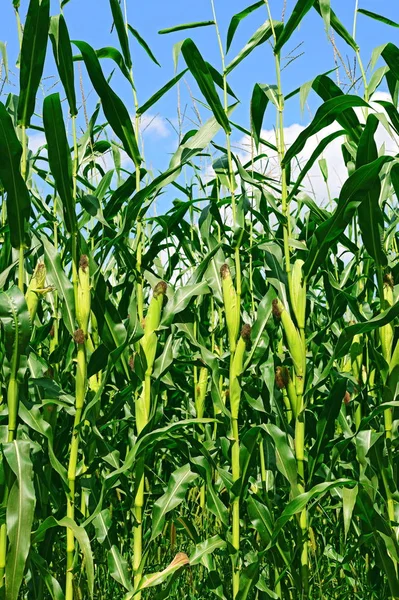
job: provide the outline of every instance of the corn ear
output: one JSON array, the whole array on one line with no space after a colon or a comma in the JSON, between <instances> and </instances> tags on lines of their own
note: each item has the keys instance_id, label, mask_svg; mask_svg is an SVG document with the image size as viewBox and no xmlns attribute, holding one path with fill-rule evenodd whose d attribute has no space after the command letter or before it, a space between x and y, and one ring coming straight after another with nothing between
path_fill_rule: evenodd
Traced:
<instances>
[{"instance_id":1,"label":"corn ear","mask_svg":"<svg viewBox=\"0 0 399 600\"><path fill-rule=\"evenodd\" d=\"M273 313L281 318L282 324L285 332L288 349L292 359L297 377L303 380L305 373L305 361L306 359L303 344L298 330L295 326L288 312L282 303L277 298L273 302Z\"/></svg>"},{"instance_id":2,"label":"corn ear","mask_svg":"<svg viewBox=\"0 0 399 600\"><path fill-rule=\"evenodd\" d=\"M249 325L244 325L241 331L241 334L236 347L230 370L230 394L229 394L231 413L233 419L238 419L239 408L241 397L241 388L239 382L239 378L242 373L245 352L250 342L251 329Z\"/></svg>"},{"instance_id":3,"label":"corn ear","mask_svg":"<svg viewBox=\"0 0 399 600\"><path fill-rule=\"evenodd\" d=\"M303 274L303 267L304 261L300 259L297 259L294 264L292 271L291 301L298 327L301 329L305 329L306 309L306 285Z\"/></svg>"},{"instance_id":4,"label":"corn ear","mask_svg":"<svg viewBox=\"0 0 399 600\"><path fill-rule=\"evenodd\" d=\"M390 364L392 352L392 348L394 335L394 330L392 325L389 323L380 328L380 333L382 352L384 358L388 364ZM384 284L384 293L385 309L393 305L393 283L392 276L386 276Z\"/></svg>"},{"instance_id":5,"label":"corn ear","mask_svg":"<svg viewBox=\"0 0 399 600\"><path fill-rule=\"evenodd\" d=\"M44 262L38 262L29 284L28 288L26 292L25 297L32 323L34 320L36 315L40 297L45 287L46 273L46 268Z\"/></svg>"},{"instance_id":6,"label":"corn ear","mask_svg":"<svg viewBox=\"0 0 399 600\"><path fill-rule=\"evenodd\" d=\"M82 255L79 262L78 279L78 289L77 298L76 315L78 326L83 332L87 337L91 308L90 275L89 270L89 263L87 255Z\"/></svg>"},{"instance_id":7,"label":"corn ear","mask_svg":"<svg viewBox=\"0 0 399 600\"><path fill-rule=\"evenodd\" d=\"M204 414L206 394L207 393L208 371L206 367L201 367L199 375L199 379L197 385L195 402L196 414L197 418L202 418Z\"/></svg>"},{"instance_id":8,"label":"corn ear","mask_svg":"<svg viewBox=\"0 0 399 600\"><path fill-rule=\"evenodd\" d=\"M161 281L154 288L153 295L147 313L144 324L144 335L140 342L146 358L147 366L146 374L151 374L155 360L157 345L157 336L155 332L159 328L164 300L167 287L165 282Z\"/></svg>"},{"instance_id":9,"label":"corn ear","mask_svg":"<svg viewBox=\"0 0 399 600\"><path fill-rule=\"evenodd\" d=\"M238 303L237 295L228 265L224 264L221 268L222 286L226 322L228 334L230 352L234 352L236 348L240 322L240 309Z\"/></svg>"}]
</instances>

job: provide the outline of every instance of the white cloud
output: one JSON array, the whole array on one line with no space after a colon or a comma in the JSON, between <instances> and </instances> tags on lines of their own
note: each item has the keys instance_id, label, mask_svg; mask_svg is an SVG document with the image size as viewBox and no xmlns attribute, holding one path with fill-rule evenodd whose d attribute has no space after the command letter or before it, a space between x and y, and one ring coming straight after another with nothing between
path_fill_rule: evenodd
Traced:
<instances>
[{"instance_id":1,"label":"white cloud","mask_svg":"<svg viewBox=\"0 0 399 600\"><path fill-rule=\"evenodd\" d=\"M28 146L30 150L34 153L36 153L39 149L39 148L47 143L45 135L43 132L38 132L30 135L28 139Z\"/></svg>"},{"instance_id":2,"label":"white cloud","mask_svg":"<svg viewBox=\"0 0 399 600\"><path fill-rule=\"evenodd\" d=\"M152 137L156 137L165 138L169 136L171 132L170 126L166 119L158 115L154 115L149 113L142 116L140 120L140 131L142 135L151 135Z\"/></svg>"},{"instance_id":3,"label":"white cloud","mask_svg":"<svg viewBox=\"0 0 399 600\"><path fill-rule=\"evenodd\" d=\"M318 162L320 158L326 159L328 170L328 183L331 195L333 198L338 196L342 186L348 176L342 155L341 146L345 139L344 135L333 140L315 162L302 183L302 189L310 195L314 196L318 204L324 204L328 198L328 192ZM305 148L292 162L292 181L295 181L300 171L307 162L321 140L341 128L336 122L329 126L307 140ZM277 154L262 145L259 149L259 154L264 153L268 156L256 163L256 169L277 180L280 180L280 170ZM394 135L389 134L381 121L375 139L379 150L384 144L384 153L394 155L399 151L399 139ZM289 148L306 126L295 123L284 128L284 136L286 148ZM247 163L251 157L251 141L248 135L242 137L236 145L240 149L236 153L243 163ZM377 112L385 114L383 108L374 101L390 99L388 95L381 92L377 92L370 103ZM275 130L262 130L261 137L267 141L276 144ZM362 109L355 109L360 122L365 123L364 113Z\"/></svg>"}]
</instances>

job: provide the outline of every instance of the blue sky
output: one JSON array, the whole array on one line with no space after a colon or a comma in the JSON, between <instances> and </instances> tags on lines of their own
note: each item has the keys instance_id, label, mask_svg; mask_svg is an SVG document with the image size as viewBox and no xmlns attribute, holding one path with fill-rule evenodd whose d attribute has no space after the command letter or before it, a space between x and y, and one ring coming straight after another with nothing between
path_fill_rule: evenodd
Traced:
<instances>
[{"instance_id":1,"label":"blue sky","mask_svg":"<svg viewBox=\"0 0 399 600\"><path fill-rule=\"evenodd\" d=\"M220 70L220 57L214 28L210 27L165 35L159 35L157 30L181 23L212 19L210 0L147 0L141 3L127 0L129 22L146 40L161 63L162 69L153 64L132 37L131 44L134 61L134 71L139 100L141 104L173 76L172 45L186 37L192 37L206 59ZM283 87L286 94L317 75L334 67L333 50L326 37L323 22L315 11L311 10L285 48L283 54L289 54L299 43L304 42L294 53L305 53L283 71ZM88 42L95 48L118 44L115 33L111 31L112 18L108 0L70 0L63 10L71 38ZM270 45L264 44L258 48L230 74L229 83L241 101L233 119L245 127L249 127L249 102L255 82L275 84L274 64ZM166 119L176 120L176 89L172 89L150 112L155 121L145 134L146 156L155 172L165 167L176 144L176 137ZM390 41L399 44L398 31L359 14L356 39L360 45L364 64L368 64L373 49L383 43ZM15 66L18 50L16 23L11 0L2 0L0 20L0 40L7 43L13 87L7 89L17 94L18 84L18 72ZM267 17L266 9L260 8L241 23L227 59L228 63L233 58ZM214 0L224 42L231 17L255 0ZM390 0L359 0L359 6L384 15L399 23L399 4ZM355 0L331 0L331 5L347 28L352 31ZM37 111L40 115L43 97L57 81L49 45L43 88L38 96ZM298 95L286 105L286 125L307 123L310 119L309 111L301 115ZM129 110L133 112L131 92L120 76L113 79L116 92L121 95ZM186 86L182 84L182 108L187 104L187 116L195 119ZM88 79L84 76L85 93L88 98L88 109L93 108L96 98ZM270 0L274 20L281 18L282 0ZM275 119L274 111L270 106L265 115L264 128L272 129ZM343 43L339 41L339 47L345 60L353 61L353 52ZM200 93L189 74L186 79L194 96L200 98ZM309 101L311 112L317 108L318 98L311 94ZM21 16L24 21L28 0L21 0ZM59 13L59 1L52 0L51 13ZM288 0L285 15L289 15L295 2ZM112 66L107 61L101 61L107 74ZM63 92L58 84L54 89ZM76 84L79 98L79 80ZM205 110L201 110L202 116L206 118Z\"/></svg>"}]
</instances>

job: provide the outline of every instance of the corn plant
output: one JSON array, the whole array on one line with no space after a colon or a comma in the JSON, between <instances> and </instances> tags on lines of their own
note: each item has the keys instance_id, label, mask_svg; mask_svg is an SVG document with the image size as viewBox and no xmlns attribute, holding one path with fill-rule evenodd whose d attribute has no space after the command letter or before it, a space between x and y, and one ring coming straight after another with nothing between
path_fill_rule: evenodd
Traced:
<instances>
[{"instance_id":1,"label":"corn plant","mask_svg":"<svg viewBox=\"0 0 399 600\"><path fill-rule=\"evenodd\" d=\"M227 32L217 18L230 11L228 4L214 0L202 4L203 21L170 25L159 31L169 42L175 73L167 82L161 73L151 96L145 101L135 66L140 59L160 67L158 58L134 23L134 6L128 1L108 0L113 42L97 50L84 40L74 40L68 10L78 0L63 0L59 13L49 0L7 0L15 14L15 38L19 43L18 71L10 66L5 38L0 44L0 355L0 498L0 598L43 600L185 598L239 600L346 598L399 600L398 392L399 388L398 211L399 177L399 48L390 38L399 22L356 5L352 33L341 22L339 1L255 2L230 17ZM177 97L176 146L165 167L155 171L146 156L144 126L166 93ZM323 71L291 92L292 65L308 58L295 55L299 26L313 15L331 46L331 61ZM250 103L241 102L233 89L250 56L269 61L274 69L253 71ZM366 20L384 25L387 41L364 58L356 37ZM288 135L287 105L305 107L318 105L293 140ZM219 64L211 64L201 48L200 32L219 48ZM241 50L238 37L248 20L259 24ZM343 180L337 183L331 149L342 162ZM31 144L37 131L43 136L40 147ZM315 176L323 185L311 190Z\"/></svg>"}]
</instances>

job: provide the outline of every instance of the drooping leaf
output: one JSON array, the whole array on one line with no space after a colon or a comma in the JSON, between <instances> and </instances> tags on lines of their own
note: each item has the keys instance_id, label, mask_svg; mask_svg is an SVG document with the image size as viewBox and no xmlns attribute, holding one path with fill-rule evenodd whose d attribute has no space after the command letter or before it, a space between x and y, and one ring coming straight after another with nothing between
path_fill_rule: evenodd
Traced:
<instances>
[{"instance_id":1,"label":"drooping leaf","mask_svg":"<svg viewBox=\"0 0 399 600\"><path fill-rule=\"evenodd\" d=\"M73 196L72 167L71 156L64 123L60 98L57 92L45 98L43 106L43 119L47 143L49 164L54 180L56 189L61 199L64 213L66 227L70 233L74 233L77 229L75 210L75 204Z\"/></svg>"},{"instance_id":2,"label":"drooping leaf","mask_svg":"<svg viewBox=\"0 0 399 600\"><path fill-rule=\"evenodd\" d=\"M212 76L202 56L194 42L188 37L183 43L181 47L181 51L188 67L210 107L216 119L228 134L231 130L228 118L219 97L216 91Z\"/></svg>"},{"instance_id":3,"label":"drooping leaf","mask_svg":"<svg viewBox=\"0 0 399 600\"><path fill-rule=\"evenodd\" d=\"M270 21L269 20L262 24L253 35L245 46L229 64L226 68L225 74L228 74L252 52L255 48L264 43L272 37L273 33L273 29L277 37L279 36L283 26L282 22L273 21L273 28L272 29Z\"/></svg>"},{"instance_id":4,"label":"drooping leaf","mask_svg":"<svg viewBox=\"0 0 399 600\"><path fill-rule=\"evenodd\" d=\"M285 43L286 44L292 35L297 29L300 23L309 10L311 9L315 1L316 0L297 0L292 12L282 31L278 36L274 51L277 55L281 50Z\"/></svg>"},{"instance_id":5,"label":"drooping leaf","mask_svg":"<svg viewBox=\"0 0 399 600\"><path fill-rule=\"evenodd\" d=\"M31 530L33 521L36 498L33 480L33 467L30 455L30 445L28 441L16 440L3 446L4 455L16 478L12 486L8 500L6 514L7 532L10 544L6 562L6 600L17 600L22 582L31 542Z\"/></svg>"},{"instance_id":6,"label":"drooping leaf","mask_svg":"<svg viewBox=\"0 0 399 600\"><path fill-rule=\"evenodd\" d=\"M48 33L50 20L50 0L30 0L28 11L25 23L22 41L20 63L20 92L18 104L18 123L25 127L29 127L31 118L34 111L37 93L43 72L47 46Z\"/></svg>"},{"instance_id":7,"label":"drooping leaf","mask_svg":"<svg viewBox=\"0 0 399 600\"><path fill-rule=\"evenodd\" d=\"M128 36L122 11L119 0L109 0L113 19L115 27L124 58L127 68L130 69L132 65Z\"/></svg>"},{"instance_id":8,"label":"drooping leaf","mask_svg":"<svg viewBox=\"0 0 399 600\"><path fill-rule=\"evenodd\" d=\"M393 159L387 156L383 156L369 164L359 168L350 176L343 186L339 198L337 207L333 215L318 227L312 237L309 254L304 266L304 270L306 277L310 277L325 258L329 250L339 237L345 230L356 210L363 200L370 186L378 185L379 178L379 174L384 164L385 164Z\"/></svg>"},{"instance_id":9,"label":"drooping leaf","mask_svg":"<svg viewBox=\"0 0 399 600\"><path fill-rule=\"evenodd\" d=\"M145 41L136 29L134 29L129 23L128 28L130 32L145 51L152 61L159 66L161 66L151 49L147 42Z\"/></svg>"},{"instance_id":10,"label":"drooping leaf","mask_svg":"<svg viewBox=\"0 0 399 600\"><path fill-rule=\"evenodd\" d=\"M14 248L18 248L26 244L26 235L30 213L30 198L28 190L20 172L20 164L22 153L22 148L15 131L11 118L4 105L0 101L0 180L7 194L7 210L10 227L10 233L11 243Z\"/></svg>"},{"instance_id":11,"label":"drooping leaf","mask_svg":"<svg viewBox=\"0 0 399 600\"><path fill-rule=\"evenodd\" d=\"M335 31L353 50L357 51L359 48L355 40L343 25L336 15L334 11L330 8L330 25ZM321 8L321 0L315 0L314 7L321 16L323 16L323 12Z\"/></svg>"},{"instance_id":12,"label":"drooping leaf","mask_svg":"<svg viewBox=\"0 0 399 600\"><path fill-rule=\"evenodd\" d=\"M332 124L342 112L349 108L358 107L370 107L361 97L349 95L341 96L332 98L324 102L317 111L310 125L300 133L295 142L291 145L286 154L283 161L283 166L287 165L294 157L302 151L305 146L308 139L326 127Z\"/></svg>"},{"instance_id":13,"label":"drooping leaf","mask_svg":"<svg viewBox=\"0 0 399 600\"><path fill-rule=\"evenodd\" d=\"M30 340L31 330L31 325L29 313L24 294L14 284L10 289L0 292L0 320L4 336L5 354L10 361L15 353L18 356L25 355Z\"/></svg>"},{"instance_id":14,"label":"drooping leaf","mask_svg":"<svg viewBox=\"0 0 399 600\"><path fill-rule=\"evenodd\" d=\"M128 112L122 101L112 89L106 80L103 73L97 56L92 47L84 41L74 41L73 43L77 46L82 55L92 83L101 100L104 113L112 129L122 142L124 148L137 167L142 163L132 122Z\"/></svg>"},{"instance_id":15,"label":"drooping leaf","mask_svg":"<svg viewBox=\"0 0 399 600\"><path fill-rule=\"evenodd\" d=\"M358 209L358 218L364 244L368 252L374 259L378 265L383 266L387 265L387 258L383 246L384 222L384 217L379 203L380 199L381 187L380 179L378 177L372 185L365 192L365 196ZM375 134L377 130L379 122L376 116L371 114L368 119L358 146L356 162L356 169L375 161L378 157L378 151L375 139Z\"/></svg>"},{"instance_id":16,"label":"drooping leaf","mask_svg":"<svg viewBox=\"0 0 399 600\"><path fill-rule=\"evenodd\" d=\"M76 96L74 82L74 71L72 49L66 22L62 14L60 15L51 17L50 24L50 29L49 33L52 44L54 57L59 75L66 94L69 106L70 116L77 116Z\"/></svg>"},{"instance_id":17,"label":"drooping leaf","mask_svg":"<svg viewBox=\"0 0 399 600\"><path fill-rule=\"evenodd\" d=\"M62 309L64 322L69 332L72 336L75 330L75 307L73 287L66 275L64 271L58 251L44 235L42 241L45 250L44 259L47 271L47 276L49 284L54 286L63 302Z\"/></svg>"},{"instance_id":18,"label":"drooping leaf","mask_svg":"<svg viewBox=\"0 0 399 600\"><path fill-rule=\"evenodd\" d=\"M137 114L142 115L158 101L162 97L171 89L172 89L177 82L184 76L188 69L186 69L180 73L168 82L154 94L142 105L137 109Z\"/></svg>"},{"instance_id":19,"label":"drooping leaf","mask_svg":"<svg viewBox=\"0 0 399 600\"><path fill-rule=\"evenodd\" d=\"M229 50L235 34L240 23L244 18L259 8L265 5L264 0L261 0L253 4L246 8L242 11L233 16L230 22L227 35L226 48L226 55Z\"/></svg>"},{"instance_id":20,"label":"drooping leaf","mask_svg":"<svg viewBox=\"0 0 399 600\"><path fill-rule=\"evenodd\" d=\"M168 484L167 490L154 504L152 516L152 529L151 540L155 539L162 531L165 520L166 514L178 506L183 501L189 485L197 478L197 475L191 471L189 463L173 471Z\"/></svg>"},{"instance_id":21,"label":"drooping leaf","mask_svg":"<svg viewBox=\"0 0 399 600\"><path fill-rule=\"evenodd\" d=\"M256 83L253 90L251 101L251 123L257 149L259 146L260 140L263 121L264 116L269 100L265 92L265 84L260 84Z\"/></svg>"}]
</instances>

